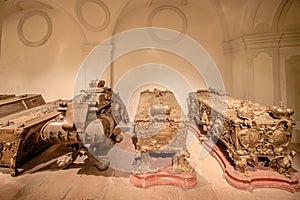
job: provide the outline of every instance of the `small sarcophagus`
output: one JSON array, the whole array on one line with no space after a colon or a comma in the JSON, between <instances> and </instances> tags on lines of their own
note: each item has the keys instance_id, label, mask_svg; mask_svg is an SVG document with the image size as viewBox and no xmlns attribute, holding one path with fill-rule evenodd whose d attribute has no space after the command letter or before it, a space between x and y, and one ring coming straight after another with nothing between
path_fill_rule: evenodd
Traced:
<instances>
[{"instance_id":1,"label":"small sarcophagus","mask_svg":"<svg viewBox=\"0 0 300 200\"><path fill-rule=\"evenodd\" d=\"M136 115L134 121L134 135L132 139L135 147L136 154L137 166L133 169L133 173L141 173L154 172L158 170L153 168L151 161L152 155L168 155L173 156L172 167L169 172L175 174L179 174L183 172L190 173L190 174L194 173L194 169L190 166L186 158L190 157L186 147L187 131L187 121L173 93L169 91L163 91L155 89L153 92L148 90L141 93Z\"/></svg>"},{"instance_id":2,"label":"small sarcophagus","mask_svg":"<svg viewBox=\"0 0 300 200\"><path fill-rule=\"evenodd\" d=\"M59 102L57 101L46 104L41 95L29 95L28 101L32 103L32 106L28 105L25 110L2 118L0 120L0 166L4 166L9 167L13 170L12 175L14 176L18 174L18 168L34 156L49 147L49 143L42 140L40 136L40 131L42 127L45 123L59 115L57 109L59 106ZM14 101L17 102L17 107L19 107L19 101Z\"/></svg>"},{"instance_id":3,"label":"small sarcophagus","mask_svg":"<svg viewBox=\"0 0 300 200\"><path fill-rule=\"evenodd\" d=\"M220 140L226 146L229 156L234 163L235 170L243 173L247 172L247 165L256 166L263 160L264 165L272 168L281 174L287 175L292 163L291 162L296 152L288 152L288 147L291 140L293 127L295 126L295 122L291 117L294 111L283 106L280 106L268 108L258 104L247 101L236 99L221 93L215 90L201 90L189 94L188 102L189 106L189 116L193 119L203 135Z\"/></svg>"}]
</instances>

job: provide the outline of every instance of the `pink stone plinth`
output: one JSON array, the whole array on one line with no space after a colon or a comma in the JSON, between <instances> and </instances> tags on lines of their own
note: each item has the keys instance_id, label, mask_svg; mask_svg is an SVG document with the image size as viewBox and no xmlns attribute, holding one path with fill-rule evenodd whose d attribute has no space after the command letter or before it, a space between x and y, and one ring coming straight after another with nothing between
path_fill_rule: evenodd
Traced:
<instances>
[{"instance_id":1,"label":"pink stone plinth","mask_svg":"<svg viewBox=\"0 0 300 200\"><path fill-rule=\"evenodd\" d=\"M291 192L299 192L300 190L299 180L297 176L293 175L289 178L284 175L280 174L273 169L269 167L258 166L256 167L248 167L248 172L247 177L245 174L237 172L234 167L230 159L227 154L227 152L222 149L218 145L209 143L211 142L204 141L202 144L219 163L223 171L223 176L229 184L238 189L252 191L257 188L276 188L284 190Z\"/></svg>"},{"instance_id":2,"label":"pink stone plinth","mask_svg":"<svg viewBox=\"0 0 300 200\"><path fill-rule=\"evenodd\" d=\"M180 173L182 174L169 174L171 173L167 172L171 170L171 164L155 173L145 173L137 174L131 173L130 178L131 183L138 187L142 187L144 188L155 185L172 185L183 188L184 189L189 189L194 187L197 183L197 178L196 174Z\"/></svg>"}]
</instances>

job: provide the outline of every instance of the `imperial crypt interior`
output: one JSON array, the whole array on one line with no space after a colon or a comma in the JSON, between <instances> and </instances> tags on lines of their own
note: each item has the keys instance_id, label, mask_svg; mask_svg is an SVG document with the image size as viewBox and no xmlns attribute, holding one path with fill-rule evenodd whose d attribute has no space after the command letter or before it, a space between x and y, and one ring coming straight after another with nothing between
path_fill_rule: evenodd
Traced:
<instances>
[{"instance_id":1,"label":"imperial crypt interior","mask_svg":"<svg viewBox=\"0 0 300 200\"><path fill-rule=\"evenodd\" d=\"M0 0L0 199L179 199L254 199L300 199L300 0Z\"/></svg>"}]
</instances>

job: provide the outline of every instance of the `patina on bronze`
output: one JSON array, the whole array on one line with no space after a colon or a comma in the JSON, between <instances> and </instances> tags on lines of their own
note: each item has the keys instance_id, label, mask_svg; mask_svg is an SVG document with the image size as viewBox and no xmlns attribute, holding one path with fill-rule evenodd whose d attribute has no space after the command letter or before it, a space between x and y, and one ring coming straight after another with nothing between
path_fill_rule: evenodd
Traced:
<instances>
[{"instance_id":1,"label":"patina on bronze","mask_svg":"<svg viewBox=\"0 0 300 200\"><path fill-rule=\"evenodd\" d=\"M82 149L89 158L91 164L95 166L100 170L106 170L109 166L109 161L106 155L115 143L119 143L123 140L122 131L117 125L122 121L126 123L129 121L128 115L125 106L118 95L113 92L111 88L106 87L104 80L98 81L91 81L88 88L81 91L81 93L69 102L62 102L58 110L60 111L61 115L44 125L41 132L42 139L50 143L55 143L66 144L72 148L73 152L70 156L65 156L58 160L58 166L62 168L66 168L76 159L78 155L82 155Z\"/></svg>"},{"instance_id":2,"label":"patina on bronze","mask_svg":"<svg viewBox=\"0 0 300 200\"><path fill-rule=\"evenodd\" d=\"M40 130L45 123L59 115L57 109L59 106L59 101L51 102L46 104L41 95L27 94L29 95L14 96L2 95L2 99L0 103L0 108L1 112L4 117L0 118L0 166L4 166L9 167L13 170L11 174L13 176L18 175L21 166L49 146L50 144L42 140L40 136Z\"/></svg>"},{"instance_id":3,"label":"patina on bronze","mask_svg":"<svg viewBox=\"0 0 300 200\"><path fill-rule=\"evenodd\" d=\"M189 115L194 121L203 135L209 138L215 138L219 140L226 146L228 154L234 164L236 171L247 174L248 166L257 166L261 160L265 166L271 167L281 174L289 176L295 151L288 152L288 147L291 140L293 127L295 126L295 122L291 116L295 112L291 109L286 108L282 105L268 108L258 104L243 100L236 99L215 90L210 89L208 90L200 90L195 93L190 93L188 98L189 110ZM217 111L221 104L225 109L224 113Z\"/></svg>"},{"instance_id":4,"label":"patina on bronze","mask_svg":"<svg viewBox=\"0 0 300 200\"><path fill-rule=\"evenodd\" d=\"M187 119L183 114L181 109L173 93L169 91L164 91L156 89L153 92L148 90L141 93L136 115L134 121L134 135L132 139L135 147L136 160L136 164L133 169L133 174L131 177L131 181L136 185L142 187L158 184L171 184L186 188L193 187L196 183L195 171L191 166L188 159L190 155L186 147L187 131ZM155 167L152 162L154 156L157 157L172 157L171 163L168 163L160 168ZM173 175L180 175L178 176L171 176Z\"/></svg>"},{"instance_id":5,"label":"patina on bronze","mask_svg":"<svg viewBox=\"0 0 300 200\"><path fill-rule=\"evenodd\" d=\"M45 104L45 100L43 98L40 94L25 94L17 96L13 94L2 94L4 95L0 95L0 118L7 116L26 110Z\"/></svg>"}]
</instances>

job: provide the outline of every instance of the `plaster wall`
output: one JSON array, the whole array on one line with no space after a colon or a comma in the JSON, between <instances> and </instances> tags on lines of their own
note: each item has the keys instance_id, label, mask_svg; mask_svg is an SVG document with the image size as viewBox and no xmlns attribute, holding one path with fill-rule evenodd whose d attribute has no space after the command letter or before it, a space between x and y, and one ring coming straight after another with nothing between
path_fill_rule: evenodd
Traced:
<instances>
[{"instance_id":1,"label":"plaster wall","mask_svg":"<svg viewBox=\"0 0 300 200\"><path fill-rule=\"evenodd\" d=\"M172 29L183 33L190 37L203 47L214 62L219 70L225 85L226 92L235 97L255 101L264 105L278 105L281 100L300 114L299 106L292 102L293 96L297 96L297 88L293 87L290 81L299 76L297 57L300 51L300 25L299 0L248 0L244 1L236 0L171 0L122 0L118 1L100 0L9 0L5 2L3 15L0 69L0 93L40 93L49 101L60 98L65 99L72 99L76 79L81 65L92 50L99 44L113 35L135 28L154 26ZM185 59L169 52L153 49L147 49L130 52L114 61L110 60L118 44L108 40L102 49L99 49L99 55L93 62L106 62L111 64L104 74L94 74L86 72L86 77L79 80L81 86L86 86L87 80L102 76L110 86L117 86L127 73L142 65L152 63L159 63L163 66L167 66L182 76L190 86L191 90L206 88L205 77L195 71L194 67ZM131 102L137 102L139 88L132 92ZM293 141L300 143L300 138L294 136ZM148 87L155 87L158 83L148 84Z\"/></svg>"},{"instance_id":2,"label":"plaster wall","mask_svg":"<svg viewBox=\"0 0 300 200\"><path fill-rule=\"evenodd\" d=\"M1 73L0 86L1 93L13 93L17 94L28 93L42 93L46 100L49 101L59 98L68 99L72 96L72 85L78 69L83 58L80 46L82 42L82 38L77 26L68 16L56 10L44 11L52 19L52 28L50 29L44 19L37 14L31 15L21 28L24 35L28 41L27 45L19 38L18 31L18 26L20 21L28 11L18 12L13 14L5 19L3 25L2 45L3 49L2 53L0 73ZM34 46L34 42L42 40L44 36L49 33L50 37L44 44Z\"/></svg>"}]
</instances>

